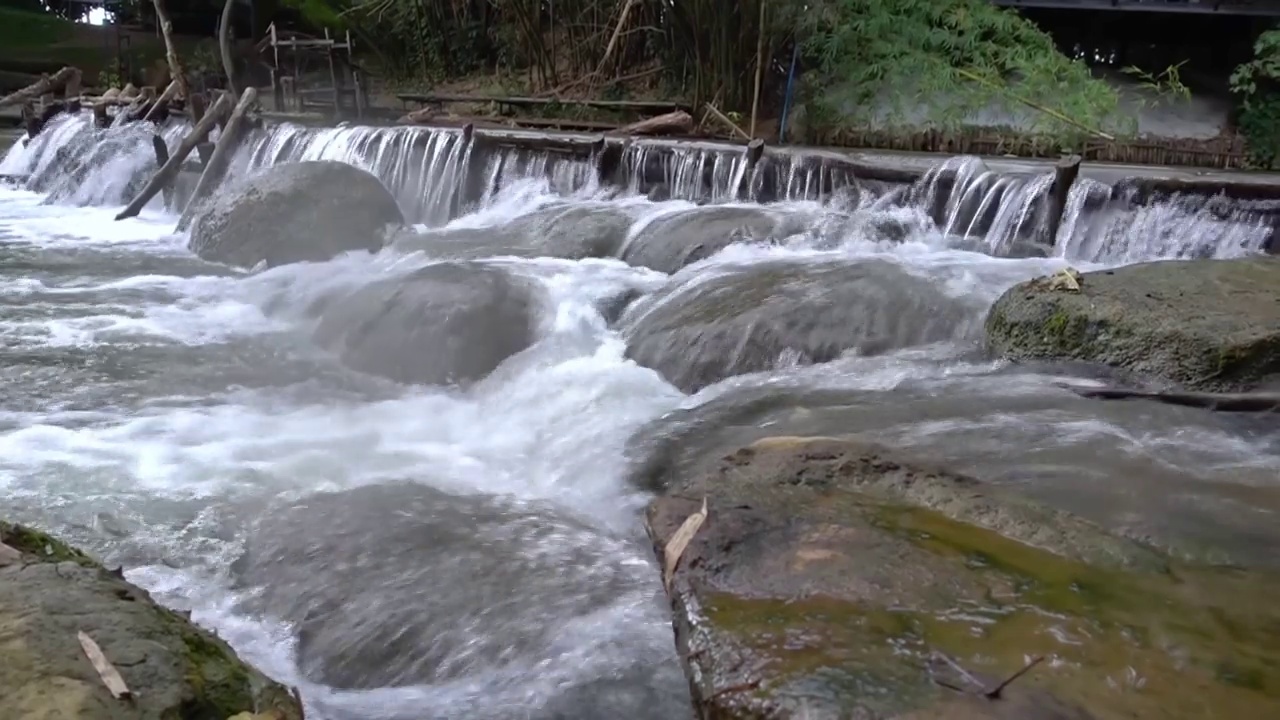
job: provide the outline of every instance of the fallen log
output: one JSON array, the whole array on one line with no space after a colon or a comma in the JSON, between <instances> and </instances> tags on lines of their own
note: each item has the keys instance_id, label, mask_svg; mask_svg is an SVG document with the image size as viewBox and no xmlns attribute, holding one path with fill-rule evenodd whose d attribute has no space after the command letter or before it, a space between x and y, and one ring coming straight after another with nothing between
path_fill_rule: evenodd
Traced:
<instances>
[{"instance_id":1,"label":"fallen log","mask_svg":"<svg viewBox=\"0 0 1280 720\"><path fill-rule=\"evenodd\" d=\"M252 87L246 87L224 128L212 154L205 163L204 168L195 188L187 202L178 225L178 231L185 230L189 225L198 206L202 199L212 194L224 176L231 159L247 128L246 115L257 100L257 90Z\"/></svg>"},{"instance_id":2,"label":"fallen log","mask_svg":"<svg viewBox=\"0 0 1280 720\"><path fill-rule=\"evenodd\" d=\"M633 135L656 135L687 134L691 132L693 127L693 117L682 109L674 112L666 113L620 127L615 131L620 134Z\"/></svg>"},{"instance_id":3,"label":"fallen log","mask_svg":"<svg viewBox=\"0 0 1280 720\"><path fill-rule=\"evenodd\" d=\"M116 216L115 221L136 216L151 198L175 178L186 158L197 145L201 144L223 114L230 112L230 102L224 94L196 124L192 130L183 140L164 165L156 172L148 183L129 205Z\"/></svg>"},{"instance_id":4,"label":"fallen log","mask_svg":"<svg viewBox=\"0 0 1280 720\"><path fill-rule=\"evenodd\" d=\"M12 105L19 105L53 92L64 87L74 79L78 86L80 75L80 70L71 66L66 66L53 75L45 77L31 85L0 98L0 108Z\"/></svg>"},{"instance_id":5,"label":"fallen log","mask_svg":"<svg viewBox=\"0 0 1280 720\"><path fill-rule=\"evenodd\" d=\"M1167 404L1226 412L1253 412L1257 413L1280 412L1280 393L1226 393L1163 391L1147 391L1108 387L1089 387L1058 382L1058 386L1085 398L1107 400L1143 399Z\"/></svg>"}]
</instances>

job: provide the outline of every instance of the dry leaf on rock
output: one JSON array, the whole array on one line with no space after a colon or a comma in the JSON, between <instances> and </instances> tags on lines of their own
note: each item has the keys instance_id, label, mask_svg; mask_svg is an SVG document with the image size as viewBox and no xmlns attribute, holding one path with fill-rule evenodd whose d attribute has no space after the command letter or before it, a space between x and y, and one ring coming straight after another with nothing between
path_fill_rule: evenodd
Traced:
<instances>
[{"instance_id":1,"label":"dry leaf on rock","mask_svg":"<svg viewBox=\"0 0 1280 720\"><path fill-rule=\"evenodd\" d=\"M664 549L665 564L663 574L664 586L669 593L672 576L684 551L707 517L708 511L706 498L704 497L700 510L690 515L670 538Z\"/></svg>"},{"instance_id":2,"label":"dry leaf on rock","mask_svg":"<svg viewBox=\"0 0 1280 720\"><path fill-rule=\"evenodd\" d=\"M81 630L77 636L86 655L106 687L115 699L127 699L132 697L131 693L118 671L107 659L101 649L93 639Z\"/></svg>"}]
</instances>

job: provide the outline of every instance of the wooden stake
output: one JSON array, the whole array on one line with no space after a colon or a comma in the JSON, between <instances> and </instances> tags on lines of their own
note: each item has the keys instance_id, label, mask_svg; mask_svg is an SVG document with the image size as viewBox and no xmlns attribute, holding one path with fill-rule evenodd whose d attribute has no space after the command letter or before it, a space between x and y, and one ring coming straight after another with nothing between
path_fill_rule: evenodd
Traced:
<instances>
[{"instance_id":1,"label":"wooden stake","mask_svg":"<svg viewBox=\"0 0 1280 720\"><path fill-rule=\"evenodd\" d=\"M33 84L0 98L0 108L12 105L20 105L50 93L67 85L73 80L78 88L81 73L79 69L71 66L65 66L52 76L47 76Z\"/></svg>"},{"instance_id":2,"label":"wooden stake","mask_svg":"<svg viewBox=\"0 0 1280 720\"><path fill-rule=\"evenodd\" d=\"M177 81L172 80L157 100L143 117L143 121L149 120L156 115L160 108L165 107L173 100L174 96L179 90L179 85Z\"/></svg>"},{"instance_id":3,"label":"wooden stake","mask_svg":"<svg viewBox=\"0 0 1280 720\"><path fill-rule=\"evenodd\" d=\"M114 218L119 220L136 216L151 198L176 176L186 158L204 139L216 124L220 117L231 110L229 96L224 94L197 123L191 132L183 140L164 166L156 172L148 183L126 208Z\"/></svg>"},{"instance_id":4,"label":"wooden stake","mask_svg":"<svg viewBox=\"0 0 1280 720\"><path fill-rule=\"evenodd\" d=\"M757 60L755 72L753 97L750 126L750 135L753 139L756 134L759 99L761 89L764 60L766 0L759 0L759 20L757 50Z\"/></svg>"},{"instance_id":5,"label":"wooden stake","mask_svg":"<svg viewBox=\"0 0 1280 720\"><path fill-rule=\"evenodd\" d=\"M196 107L192 103L192 95L185 72L173 40L172 24L164 5L164 0L152 0L166 47L167 60L170 68L172 79L178 83L180 95L186 102L192 111L192 119L197 122L201 119L197 113Z\"/></svg>"},{"instance_id":6,"label":"wooden stake","mask_svg":"<svg viewBox=\"0 0 1280 720\"><path fill-rule=\"evenodd\" d=\"M185 207L178 225L178 230L185 230L190 223L201 199L212 194L224 176L230 161L248 125L245 120L249 109L257 102L257 89L247 86L233 111L211 155L205 164L199 180Z\"/></svg>"}]
</instances>

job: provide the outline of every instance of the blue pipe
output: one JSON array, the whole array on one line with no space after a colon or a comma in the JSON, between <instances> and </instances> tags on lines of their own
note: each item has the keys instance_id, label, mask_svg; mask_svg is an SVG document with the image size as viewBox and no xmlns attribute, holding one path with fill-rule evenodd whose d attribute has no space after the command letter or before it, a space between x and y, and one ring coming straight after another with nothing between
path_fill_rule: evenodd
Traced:
<instances>
[{"instance_id":1,"label":"blue pipe","mask_svg":"<svg viewBox=\"0 0 1280 720\"><path fill-rule=\"evenodd\" d=\"M794 81L796 67L799 50L799 43L797 39L794 46L785 92L784 103L779 125L779 143L784 142L788 115L793 93Z\"/></svg>"}]
</instances>

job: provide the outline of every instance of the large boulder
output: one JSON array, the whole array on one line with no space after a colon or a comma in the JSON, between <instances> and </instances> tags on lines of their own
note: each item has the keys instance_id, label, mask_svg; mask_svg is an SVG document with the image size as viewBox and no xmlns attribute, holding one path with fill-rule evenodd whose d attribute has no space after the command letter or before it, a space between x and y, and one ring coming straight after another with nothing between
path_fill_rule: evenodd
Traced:
<instances>
[{"instance_id":1,"label":"large boulder","mask_svg":"<svg viewBox=\"0 0 1280 720\"><path fill-rule=\"evenodd\" d=\"M372 174L350 165L332 161L309 161L272 166L221 190L194 215L189 248L203 259L248 268L264 263L269 267L298 262L320 262L349 251L364 250L374 253L383 247L388 228L401 226L405 221L393 195Z\"/></svg>"},{"instance_id":2,"label":"large boulder","mask_svg":"<svg viewBox=\"0 0 1280 720\"><path fill-rule=\"evenodd\" d=\"M681 210L652 220L635 232L622 249L620 258L629 264L666 273L673 273L686 266L713 255L734 243L778 239L798 232L804 227L799 218L782 215L771 209L745 206L713 205Z\"/></svg>"},{"instance_id":3,"label":"large boulder","mask_svg":"<svg viewBox=\"0 0 1280 720\"><path fill-rule=\"evenodd\" d=\"M1260 257L1242 259L1150 262L1081 275L1076 289L1064 276L1035 279L1012 287L992 306L986 322L989 346L996 352L1013 359L1056 359L1088 361L1116 367L1192 389L1229 391L1253 388L1280 375L1280 258Z\"/></svg>"},{"instance_id":4,"label":"large boulder","mask_svg":"<svg viewBox=\"0 0 1280 720\"><path fill-rule=\"evenodd\" d=\"M615 206L603 203L565 203L540 209L497 226L483 227L451 227L423 230L407 228L395 234L391 243L398 250L423 252L430 257L442 259L471 259L496 256L543 257L574 259L611 257L617 254L634 220L631 215Z\"/></svg>"},{"instance_id":5,"label":"large boulder","mask_svg":"<svg viewBox=\"0 0 1280 720\"><path fill-rule=\"evenodd\" d=\"M1231 568L1181 564L1063 512L1049 510L965 476L941 470L857 440L826 437L770 437L720 452L696 471L670 473L661 482L667 491L650 504L645 521L660 563L675 567L668 586L679 655L686 660L695 707L700 718L898 718L916 720L1105 720L1138 717L1203 718L1207 707L1226 717L1280 717L1280 607L1273 602L1280 578ZM705 497L707 516L685 548L673 542L679 528L701 508Z\"/></svg>"},{"instance_id":6,"label":"large boulder","mask_svg":"<svg viewBox=\"0 0 1280 720\"><path fill-rule=\"evenodd\" d=\"M302 720L302 708L289 691L240 661L228 645L178 614L156 604L147 593L80 552L39 531L0 521L0 678L1 716L30 720L59 720L63 718L90 718L106 720L225 720L248 712L263 720ZM120 675L133 696L129 699L115 699L90 662L77 636L81 631L91 638Z\"/></svg>"},{"instance_id":7,"label":"large boulder","mask_svg":"<svg viewBox=\"0 0 1280 720\"><path fill-rule=\"evenodd\" d=\"M281 504L250 534L245 553L231 568L248 612L288 621L296 634L296 659L307 678L344 691L432 685L457 688L447 713L422 712L407 715L385 706L386 716L436 718L445 716L522 720L609 717L680 716L689 700L669 691L681 685L680 668L670 648L670 635L661 629L662 609L653 604L652 576L640 544L607 537L578 518L543 507L534 512L491 496L446 493L419 482L396 482L334 493L321 493ZM559 711L529 697L530 684L557 688L555 702L571 703ZM578 662L565 662L565 652L591 657L588 678ZM627 622L600 623L596 618L612 617L625 606ZM611 681L623 686L615 692L600 689Z\"/></svg>"},{"instance_id":8,"label":"large boulder","mask_svg":"<svg viewBox=\"0 0 1280 720\"><path fill-rule=\"evenodd\" d=\"M949 297L937 284L910 274L894 263L876 260L814 262L787 260L718 267L713 275L698 273L686 278L678 276L669 289L639 301L623 315L621 330L628 343L627 354L639 363L655 369L676 386L689 393L732 376L791 365L827 362L847 352L869 354L938 341L966 338L980 332L983 308L976 302Z\"/></svg>"},{"instance_id":9,"label":"large boulder","mask_svg":"<svg viewBox=\"0 0 1280 720\"><path fill-rule=\"evenodd\" d=\"M508 357L530 346L535 339L542 294L535 281L516 276L499 265L477 262L431 264L404 276L379 281L345 294L333 296L316 309L321 313L314 339L322 346L338 354L345 365L353 369L404 383L440 385L464 385L486 376Z\"/></svg>"}]
</instances>

